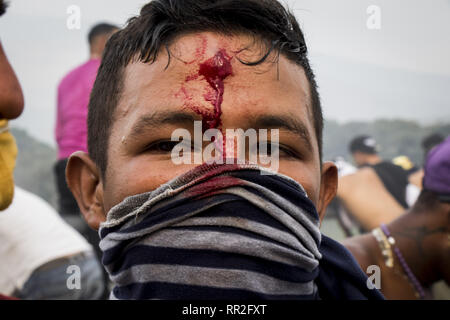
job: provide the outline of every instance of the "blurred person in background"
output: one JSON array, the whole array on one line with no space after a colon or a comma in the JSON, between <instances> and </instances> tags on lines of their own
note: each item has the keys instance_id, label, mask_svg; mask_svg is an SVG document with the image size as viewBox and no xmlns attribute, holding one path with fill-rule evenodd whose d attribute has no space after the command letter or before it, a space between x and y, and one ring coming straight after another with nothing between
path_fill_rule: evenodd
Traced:
<instances>
[{"instance_id":1,"label":"blurred person in background","mask_svg":"<svg viewBox=\"0 0 450 320\"><path fill-rule=\"evenodd\" d=\"M104 291L104 284L102 270L91 245L77 232L63 220L53 208L41 198L16 186L15 189L14 200L8 208L0 213L0 293L22 299L100 299Z\"/></svg>"},{"instance_id":2,"label":"blurred person in background","mask_svg":"<svg viewBox=\"0 0 450 320\"><path fill-rule=\"evenodd\" d=\"M369 233L344 240L344 244L356 258L364 271L371 265L381 266L381 290L387 299L431 299L430 287L440 280L445 280L446 284L450 286L450 137L447 140L429 152L424 169L423 189L414 205L396 220L388 224L382 224Z\"/></svg>"},{"instance_id":3,"label":"blurred person in background","mask_svg":"<svg viewBox=\"0 0 450 320\"><path fill-rule=\"evenodd\" d=\"M411 185L408 180L408 174L403 168L388 161L383 160L378 153L378 147L375 140L371 137L366 135L355 137L350 143L349 148L355 163L359 169L356 172L340 177L338 184L338 188L337 195L340 203L348 214L350 219L360 225L360 232L365 232L370 230L383 223L388 223L401 215L406 209L412 205L417 198L419 191L417 187Z\"/></svg>"},{"instance_id":4,"label":"blurred person in background","mask_svg":"<svg viewBox=\"0 0 450 320\"><path fill-rule=\"evenodd\" d=\"M436 146L442 143L445 139L445 137L438 133L432 133L429 135L425 136L422 140L421 145L423 150L424 156L423 155L424 163L429 152Z\"/></svg>"},{"instance_id":5,"label":"blurred person in background","mask_svg":"<svg viewBox=\"0 0 450 320\"><path fill-rule=\"evenodd\" d=\"M118 28L105 22L94 26L90 31L88 35L88 39L90 48L90 55L89 60L68 73L62 80L58 86L57 99L57 116L56 121L55 134L58 150L58 159L55 168L57 183L57 187L59 194L59 206L60 212L66 219L76 221L72 224L76 225L79 217L79 209L72 195L67 187L65 179L65 170L67 162L67 158L74 152L80 150L87 151L87 117L89 96L93 86L101 60L102 53L106 43L109 38Z\"/></svg>"},{"instance_id":6,"label":"blurred person in background","mask_svg":"<svg viewBox=\"0 0 450 320\"><path fill-rule=\"evenodd\" d=\"M349 148L352 156L356 165L359 169L368 168L372 168L380 179L387 190L404 209L408 207L406 200L406 188L408 183L407 174L403 168L388 161L383 160L378 154L379 148L374 138L367 135L363 135L354 138L350 143Z\"/></svg>"},{"instance_id":7,"label":"blurred person in background","mask_svg":"<svg viewBox=\"0 0 450 320\"><path fill-rule=\"evenodd\" d=\"M59 195L58 199L59 203L59 211L65 220L82 234L93 245L99 260L102 256L98 247L99 238L97 232L89 228L81 217L79 208L72 194L66 185L65 172L68 158L74 151L87 151L87 118L89 97L99 68L103 51L108 40L112 34L118 30L116 26L105 23L100 23L91 28L88 37L90 52L89 60L71 71L63 78L58 87L57 100L57 117L56 121L55 134L58 150L58 160L55 166L55 171L57 188Z\"/></svg>"},{"instance_id":8,"label":"blurred person in background","mask_svg":"<svg viewBox=\"0 0 450 320\"><path fill-rule=\"evenodd\" d=\"M9 125L8 121L16 118L23 112L24 100L21 88L13 69L8 61L0 41L0 182L0 210L6 209L10 204L13 198L14 186L13 172L15 164L17 152L17 147L13 136L9 130ZM7 5L4 0L0 0L0 17L5 13Z\"/></svg>"},{"instance_id":9,"label":"blurred person in background","mask_svg":"<svg viewBox=\"0 0 450 320\"><path fill-rule=\"evenodd\" d=\"M13 172L17 153L17 149L14 138L9 131L8 120L17 118L23 110L24 101L21 88L13 69L7 59L0 42L0 203L0 272L0 299L9 299L13 296L23 299L98 299L104 290L102 270L96 259L92 248L74 229L67 225L47 203L38 197L14 185ZM74 290L70 290L67 279L70 275L67 271L69 266L79 266L79 283ZM0 0L0 16L5 13L7 5L4 1Z\"/></svg>"},{"instance_id":10,"label":"blurred person in background","mask_svg":"<svg viewBox=\"0 0 450 320\"><path fill-rule=\"evenodd\" d=\"M446 139L440 134L436 133L432 133L432 134L426 136L422 139L421 146L422 146L424 163L427 156L430 151L436 146L443 142ZM424 172L422 168L420 168L420 169L414 172L409 175L409 179L410 183L418 187L418 188L422 188L422 183Z\"/></svg>"}]
</instances>

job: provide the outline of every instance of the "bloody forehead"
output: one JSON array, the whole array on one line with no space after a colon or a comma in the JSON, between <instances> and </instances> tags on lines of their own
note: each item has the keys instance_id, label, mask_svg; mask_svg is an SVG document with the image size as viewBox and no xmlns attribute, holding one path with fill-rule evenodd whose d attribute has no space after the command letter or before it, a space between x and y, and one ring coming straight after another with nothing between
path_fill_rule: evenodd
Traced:
<instances>
[{"instance_id":1,"label":"bloody forehead","mask_svg":"<svg viewBox=\"0 0 450 320\"><path fill-rule=\"evenodd\" d=\"M221 118L222 110L221 108L223 100L224 88L224 81L228 76L232 75L231 59L224 49L220 49L215 55L199 65L198 76L203 76L209 85L208 89L204 95L204 99L209 102L210 102L213 107L213 112L208 116L202 115L208 128L219 128L221 124Z\"/></svg>"},{"instance_id":2,"label":"bloody forehead","mask_svg":"<svg viewBox=\"0 0 450 320\"><path fill-rule=\"evenodd\" d=\"M202 116L204 130L221 127L222 104L225 87L224 86L224 80L233 74L231 62L232 58L224 48L219 48L212 57L206 57L205 53L208 42L206 36L198 36L197 40L198 44L195 50L195 55L193 60L184 63L189 65L199 60L198 68L190 74L186 76L184 82L176 95L183 98L184 107L188 108ZM207 84L204 89L203 98L212 108L208 108L194 104L192 95L185 85L192 80L204 80Z\"/></svg>"},{"instance_id":3,"label":"bloody forehead","mask_svg":"<svg viewBox=\"0 0 450 320\"><path fill-rule=\"evenodd\" d=\"M233 75L233 69L231 63L232 57L224 47L229 47L228 41L222 41L217 50L212 56L207 56L206 51L208 44L207 36L200 35L195 37L196 45L193 59L189 61L181 61L187 65L198 63L195 69L185 77L184 82L181 86L180 90L175 95L183 99L183 107L189 109L202 116L203 128L204 131L214 128L219 129L221 128L222 105L225 88L224 81L227 77ZM193 95L188 88L187 83L196 80L205 81L203 96L204 101L207 102L206 107L194 102Z\"/></svg>"},{"instance_id":4,"label":"bloody forehead","mask_svg":"<svg viewBox=\"0 0 450 320\"><path fill-rule=\"evenodd\" d=\"M189 65L199 60L198 68L184 78L184 82L175 96L183 98L183 106L192 110L202 117L203 132L209 129L221 129L222 104L225 87L224 80L228 77L233 75L232 65L231 62L232 58L223 47L218 49L213 56L207 57L205 53L208 43L207 38L203 36L198 36L199 44L195 50L195 55L193 60L184 63ZM202 80L206 82L203 94L203 98L211 107L200 106L194 103L193 97L185 85L192 80ZM225 143L224 140L222 151L224 151Z\"/></svg>"}]
</instances>

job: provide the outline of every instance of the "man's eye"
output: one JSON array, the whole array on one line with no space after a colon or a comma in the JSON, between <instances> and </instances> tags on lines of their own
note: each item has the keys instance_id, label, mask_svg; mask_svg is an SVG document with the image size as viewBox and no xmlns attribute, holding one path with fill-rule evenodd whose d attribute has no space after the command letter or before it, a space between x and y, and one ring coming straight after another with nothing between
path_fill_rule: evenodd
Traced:
<instances>
[{"instance_id":1,"label":"man's eye","mask_svg":"<svg viewBox=\"0 0 450 320\"><path fill-rule=\"evenodd\" d=\"M157 141L152 143L145 148L143 152L169 153L173 150L175 146L178 146L180 150L185 150L183 151L191 150L189 151L193 153L196 152L201 152L201 146L195 146L194 142L188 141L184 141L180 142L178 141L164 140L160 140L162 141Z\"/></svg>"},{"instance_id":2,"label":"man's eye","mask_svg":"<svg viewBox=\"0 0 450 320\"><path fill-rule=\"evenodd\" d=\"M168 141L159 141L152 143L148 146L145 149L146 152L171 152L172 150L179 142L167 140Z\"/></svg>"},{"instance_id":3,"label":"man's eye","mask_svg":"<svg viewBox=\"0 0 450 320\"><path fill-rule=\"evenodd\" d=\"M298 158L298 154L289 148L282 146L279 145L279 151L281 155L283 154L289 157Z\"/></svg>"},{"instance_id":4,"label":"man's eye","mask_svg":"<svg viewBox=\"0 0 450 320\"><path fill-rule=\"evenodd\" d=\"M267 141L265 150L264 150L267 155L268 156L272 156L272 152L277 150L275 149L278 148L278 152L280 157L286 157L299 158L299 155L294 151L292 149L281 144L274 143L269 141ZM259 148L260 144L259 143L257 147L258 152L259 152L263 151Z\"/></svg>"}]
</instances>

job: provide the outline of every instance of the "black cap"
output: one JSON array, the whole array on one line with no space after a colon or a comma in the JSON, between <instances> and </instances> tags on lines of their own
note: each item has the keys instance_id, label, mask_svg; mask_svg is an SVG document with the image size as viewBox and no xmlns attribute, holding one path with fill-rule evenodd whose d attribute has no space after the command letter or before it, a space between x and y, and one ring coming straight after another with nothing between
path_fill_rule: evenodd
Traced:
<instances>
[{"instance_id":1,"label":"black cap","mask_svg":"<svg viewBox=\"0 0 450 320\"><path fill-rule=\"evenodd\" d=\"M375 139L370 136L366 135L362 135L354 138L350 143L349 148L351 153L353 153L357 151L368 154L377 154L378 152L378 147L376 142Z\"/></svg>"}]
</instances>

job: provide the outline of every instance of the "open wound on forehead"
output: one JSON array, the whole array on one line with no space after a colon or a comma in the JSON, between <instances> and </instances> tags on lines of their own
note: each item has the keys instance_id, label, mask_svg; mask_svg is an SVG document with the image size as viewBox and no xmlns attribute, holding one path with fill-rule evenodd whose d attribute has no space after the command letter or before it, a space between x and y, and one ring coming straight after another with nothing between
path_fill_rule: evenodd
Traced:
<instances>
[{"instance_id":1,"label":"open wound on forehead","mask_svg":"<svg viewBox=\"0 0 450 320\"><path fill-rule=\"evenodd\" d=\"M200 63L198 70L186 77L184 82L176 96L184 98L184 106L192 110L202 116L202 128L204 133L208 129L221 129L221 124L222 106L224 91L224 81L228 76L232 75L232 67L231 63L232 57L228 55L225 49L219 49L212 57ZM212 110L195 104L192 96L184 84L197 79L202 79L206 80L207 84L203 98L212 106ZM204 58L206 43L206 39L203 39L201 46L196 49L196 57L201 59ZM225 137L222 142L216 141L216 150L222 153L223 157L226 157L226 151L225 149L226 141ZM187 65L192 62L186 62Z\"/></svg>"}]
</instances>

